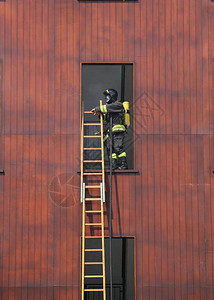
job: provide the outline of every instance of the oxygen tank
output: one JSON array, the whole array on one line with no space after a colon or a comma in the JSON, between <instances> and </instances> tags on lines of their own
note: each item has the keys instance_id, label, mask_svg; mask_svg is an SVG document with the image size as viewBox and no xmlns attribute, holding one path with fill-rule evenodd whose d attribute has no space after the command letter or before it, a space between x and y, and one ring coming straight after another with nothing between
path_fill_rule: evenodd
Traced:
<instances>
[{"instance_id":1,"label":"oxygen tank","mask_svg":"<svg viewBox=\"0 0 214 300\"><path fill-rule=\"evenodd\" d=\"M129 103L128 101L124 101L123 103L124 111L124 125L128 126L126 127L130 126L130 116Z\"/></svg>"}]
</instances>

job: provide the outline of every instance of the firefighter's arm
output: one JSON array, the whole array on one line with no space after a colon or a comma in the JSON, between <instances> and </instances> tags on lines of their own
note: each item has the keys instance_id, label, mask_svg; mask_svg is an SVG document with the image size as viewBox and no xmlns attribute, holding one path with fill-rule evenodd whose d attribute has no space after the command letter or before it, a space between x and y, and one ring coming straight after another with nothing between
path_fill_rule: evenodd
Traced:
<instances>
[{"instance_id":1,"label":"firefighter's arm","mask_svg":"<svg viewBox=\"0 0 214 300\"><path fill-rule=\"evenodd\" d=\"M105 114L106 113L107 113L106 105L100 105L102 106L98 106L92 109L91 112L95 115L99 115L101 113Z\"/></svg>"},{"instance_id":2,"label":"firefighter's arm","mask_svg":"<svg viewBox=\"0 0 214 300\"><path fill-rule=\"evenodd\" d=\"M109 113L121 113L119 112L123 111L123 107L122 103L118 102L116 103L114 103L102 105L96 107L91 110L91 111L94 115L96 114L100 114L100 113L104 114Z\"/></svg>"}]
</instances>

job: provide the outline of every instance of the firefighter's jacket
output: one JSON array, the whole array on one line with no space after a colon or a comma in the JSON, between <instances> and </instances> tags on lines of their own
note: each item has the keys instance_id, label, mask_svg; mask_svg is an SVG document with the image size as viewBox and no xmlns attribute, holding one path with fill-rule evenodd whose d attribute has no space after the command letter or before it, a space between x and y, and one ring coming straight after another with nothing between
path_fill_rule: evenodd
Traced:
<instances>
[{"instance_id":1,"label":"firefighter's jacket","mask_svg":"<svg viewBox=\"0 0 214 300\"><path fill-rule=\"evenodd\" d=\"M118 132L125 132L126 130L126 128L124 124L124 111L123 104L119 101L118 100L110 104L107 104L95 107L96 111L102 113L104 117L104 134L107 134L109 130L110 124L110 114L112 114L112 131L113 133Z\"/></svg>"}]
</instances>

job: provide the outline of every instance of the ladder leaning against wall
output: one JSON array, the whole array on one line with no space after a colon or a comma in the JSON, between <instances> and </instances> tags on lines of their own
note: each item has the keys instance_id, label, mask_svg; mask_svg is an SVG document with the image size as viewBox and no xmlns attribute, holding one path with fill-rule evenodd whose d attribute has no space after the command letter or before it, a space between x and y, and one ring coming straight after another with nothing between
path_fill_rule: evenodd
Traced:
<instances>
[{"instance_id":1,"label":"ladder leaning against wall","mask_svg":"<svg viewBox=\"0 0 214 300\"><path fill-rule=\"evenodd\" d=\"M86 121L87 114L91 114L90 118L94 115L89 111L84 111L84 107L82 107L81 134L81 191L82 213L82 275L81 273L82 281L82 295L81 299L84 300L85 294L90 293L99 292L103 294L103 300L106 300L106 288L105 265L104 231L104 219L103 204L105 201L104 154L103 133L103 117L101 113L99 121L97 123L97 117L94 123ZM86 288L86 281L94 278L99 278L102 283L100 288ZM86 160L84 154L88 151L96 151L100 152L100 159L90 159ZM86 135L85 131L86 127L97 126L99 127L99 135ZM99 248L88 247L87 242L91 239L96 239L100 246ZM91 266L95 269L99 267L97 274L92 274L86 273L86 268ZM100 147L88 147L87 142L91 140L96 141L100 143ZM96 164L100 165L100 168L91 170L87 168L90 164ZM92 261L86 256L90 256L90 252L96 254L96 261ZM99 222L94 222L95 215L99 218ZM90 196L96 191L98 192L98 196ZM93 234L95 227L97 232L101 232L97 235ZM102 101L100 101L100 105L102 105ZM87 183L93 180L92 183Z\"/></svg>"}]
</instances>

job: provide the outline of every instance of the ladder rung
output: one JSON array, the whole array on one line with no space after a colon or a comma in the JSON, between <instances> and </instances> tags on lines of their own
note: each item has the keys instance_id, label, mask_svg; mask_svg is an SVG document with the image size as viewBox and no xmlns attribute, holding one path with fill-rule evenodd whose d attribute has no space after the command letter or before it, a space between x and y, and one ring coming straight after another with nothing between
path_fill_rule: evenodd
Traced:
<instances>
[{"instance_id":1,"label":"ladder rung","mask_svg":"<svg viewBox=\"0 0 214 300\"><path fill-rule=\"evenodd\" d=\"M100 138L102 136L100 135L89 135L85 136L84 134L84 138Z\"/></svg>"},{"instance_id":2,"label":"ladder rung","mask_svg":"<svg viewBox=\"0 0 214 300\"><path fill-rule=\"evenodd\" d=\"M103 278L103 275L86 275L83 277L88 278Z\"/></svg>"},{"instance_id":3,"label":"ladder rung","mask_svg":"<svg viewBox=\"0 0 214 300\"><path fill-rule=\"evenodd\" d=\"M100 175L101 177L102 173L83 173L83 175Z\"/></svg>"},{"instance_id":4,"label":"ladder rung","mask_svg":"<svg viewBox=\"0 0 214 300\"><path fill-rule=\"evenodd\" d=\"M85 223L86 226L101 226L103 224L101 223Z\"/></svg>"},{"instance_id":5,"label":"ladder rung","mask_svg":"<svg viewBox=\"0 0 214 300\"><path fill-rule=\"evenodd\" d=\"M101 200L101 198L85 198L86 201L96 201Z\"/></svg>"},{"instance_id":6,"label":"ladder rung","mask_svg":"<svg viewBox=\"0 0 214 300\"><path fill-rule=\"evenodd\" d=\"M102 150L102 148L85 148L82 150Z\"/></svg>"},{"instance_id":7,"label":"ladder rung","mask_svg":"<svg viewBox=\"0 0 214 300\"><path fill-rule=\"evenodd\" d=\"M83 162L89 163L96 162L100 162L101 164L102 160L83 160Z\"/></svg>"},{"instance_id":8,"label":"ladder rung","mask_svg":"<svg viewBox=\"0 0 214 300\"><path fill-rule=\"evenodd\" d=\"M104 263L102 262L85 262L85 265L101 265Z\"/></svg>"},{"instance_id":9,"label":"ladder rung","mask_svg":"<svg viewBox=\"0 0 214 300\"><path fill-rule=\"evenodd\" d=\"M102 236L85 236L86 239L97 239L102 238Z\"/></svg>"},{"instance_id":10,"label":"ladder rung","mask_svg":"<svg viewBox=\"0 0 214 300\"><path fill-rule=\"evenodd\" d=\"M101 213L101 211L99 210L96 210L92 211L85 211L85 213Z\"/></svg>"},{"instance_id":11,"label":"ladder rung","mask_svg":"<svg viewBox=\"0 0 214 300\"><path fill-rule=\"evenodd\" d=\"M85 252L102 252L104 250L100 249L85 249Z\"/></svg>"},{"instance_id":12,"label":"ladder rung","mask_svg":"<svg viewBox=\"0 0 214 300\"><path fill-rule=\"evenodd\" d=\"M92 112L90 111L84 111L84 114L92 114Z\"/></svg>"},{"instance_id":13,"label":"ladder rung","mask_svg":"<svg viewBox=\"0 0 214 300\"><path fill-rule=\"evenodd\" d=\"M89 292L93 292L104 291L104 289L84 289L84 291Z\"/></svg>"},{"instance_id":14,"label":"ladder rung","mask_svg":"<svg viewBox=\"0 0 214 300\"><path fill-rule=\"evenodd\" d=\"M84 123L85 126L98 126L99 125L100 126L102 124L98 123Z\"/></svg>"},{"instance_id":15,"label":"ladder rung","mask_svg":"<svg viewBox=\"0 0 214 300\"><path fill-rule=\"evenodd\" d=\"M84 187L89 188L100 188L100 186L92 185L94 186L88 186L88 185Z\"/></svg>"}]
</instances>

